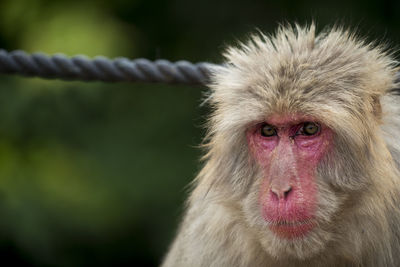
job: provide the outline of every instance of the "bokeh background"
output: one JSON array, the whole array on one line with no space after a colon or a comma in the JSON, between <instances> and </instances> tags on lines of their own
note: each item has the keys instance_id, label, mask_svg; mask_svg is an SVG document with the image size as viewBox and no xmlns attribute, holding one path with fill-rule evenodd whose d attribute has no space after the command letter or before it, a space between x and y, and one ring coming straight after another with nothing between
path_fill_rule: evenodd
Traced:
<instances>
[{"instance_id":1,"label":"bokeh background","mask_svg":"<svg viewBox=\"0 0 400 267\"><path fill-rule=\"evenodd\" d=\"M0 75L0 260L3 266L20 264L24 266L158 266L176 230L188 190L187 186L201 167L198 161L202 151L196 147L201 141L207 107L199 107L206 88L194 87L120 83L116 84L53 81L4 75ZM391 47L396 48L400 42L400 0L361 0L355 1L285 0L281 1L191 0L58 0L0 0L0 47L9 50L23 49L29 52L64 53L70 56L78 54L157 59L221 62L221 51L236 40L245 40L249 33L257 29L270 33L282 22L309 22L314 18L319 29L337 22L357 28L360 33L372 39L387 40Z\"/></svg>"}]
</instances>

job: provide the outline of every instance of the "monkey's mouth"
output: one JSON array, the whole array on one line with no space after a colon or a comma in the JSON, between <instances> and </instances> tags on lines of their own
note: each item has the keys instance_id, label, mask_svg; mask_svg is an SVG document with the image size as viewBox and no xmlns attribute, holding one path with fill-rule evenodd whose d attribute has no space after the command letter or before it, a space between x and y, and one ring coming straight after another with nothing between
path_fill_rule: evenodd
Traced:
<instances>
[{"instance_id":1,"label":"monkey's mouth","mask_svg":"<svg viewBox=\"0 0 400 267\"><path fill-rule=\"evenodd\" d=\"M280 221L273 223L269 224L269 229L278 236L282 238L289 239L293 239L305 237L316 225L315 221L308 219L307 220L297 221Z\"/></svg>"}]
</instances>

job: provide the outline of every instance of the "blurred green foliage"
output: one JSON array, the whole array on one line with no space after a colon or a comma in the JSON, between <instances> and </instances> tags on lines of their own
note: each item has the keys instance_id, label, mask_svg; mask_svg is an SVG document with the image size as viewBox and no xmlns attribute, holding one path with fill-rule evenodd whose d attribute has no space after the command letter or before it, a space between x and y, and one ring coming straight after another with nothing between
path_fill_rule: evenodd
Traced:
<instances>
[{"instance_id":1,"label":"blurred green foliage","mask_svg":"<svg viewBox=\"0 0 400 267\"><path fill-rule=\"evenodd\" d=\"M0 251L2 261L29 266L158 266L172 238L182 212L182 207L190 182L201 166L198 162L201 152L196 146L200 144L207 108L199 108L205 88L195 87L134 84L123 83L115 84L50 81L2 75L0 81ZM224 46L235 42L236 37L242 40L257 28L270 33L280 23L288 21L309 22L314 19L320 28L338 22L358 27L360 32L373 38L388 38L394 45L400 41L400 2L394 0L320 1L312 0L252 1L124 0L1 0L0 5L0 47L9 50L21 49L31 52L76 54L135 57L144 57L149 59L164 58L171 60L209 61L220 62L220 54Z\"/></svg>"}]
</instances>

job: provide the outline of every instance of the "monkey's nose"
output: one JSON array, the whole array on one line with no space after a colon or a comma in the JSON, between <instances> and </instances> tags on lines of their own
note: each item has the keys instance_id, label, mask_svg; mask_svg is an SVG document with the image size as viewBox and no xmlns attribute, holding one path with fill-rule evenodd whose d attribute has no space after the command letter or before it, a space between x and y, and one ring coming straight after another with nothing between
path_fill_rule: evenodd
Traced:
<instances>
[{"instance_id":1,"label":"monkey's nose","mask_svg":"<svg viewBox=\"0 0 400 267\"><path fill-rule=\"evenodd\" d=\"M287 200L287 199L289 195L292 191L292 187L290 185L286 185L281 187L277 186L272 186L271 189L270 189L273 196L276 200Z\"/></svg>"}]
</instances>

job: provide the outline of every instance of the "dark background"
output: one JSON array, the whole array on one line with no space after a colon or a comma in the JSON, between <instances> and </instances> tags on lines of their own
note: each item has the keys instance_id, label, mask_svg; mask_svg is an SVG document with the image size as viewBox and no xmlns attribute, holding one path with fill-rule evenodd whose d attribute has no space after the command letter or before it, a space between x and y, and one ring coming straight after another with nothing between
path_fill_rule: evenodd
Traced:
<instances>
[{"instance_id":1,"label":"dark background","mask_svg":"<svg viewBox=\"0 0 400 267\"><path fill-rule=\"evenodd\" d=\"M199 170L201 151L196 147L201 141L207 108L199 106L206 88L122 83L114 84L52 81L39 79L0 75L0 260L4 266L6 262L28 266L155 266L159 264L172 239L182 213L182 204L188 193L187 185ZM0 0L0 47L9 50L23 49L29 52L64 53L70 56L78 54L157 59L221 62L221 53L225 47L238 39L242 41L257 29L271 34L279 23L316 21L319 30L336 22L351 26L370 39L387 40L391 47L396 48L400 42L400 1L388 0L354 1L286 0L282 1L186 0L159 1L155 0L60 0Z\"/></svg>"}]
</instances>

